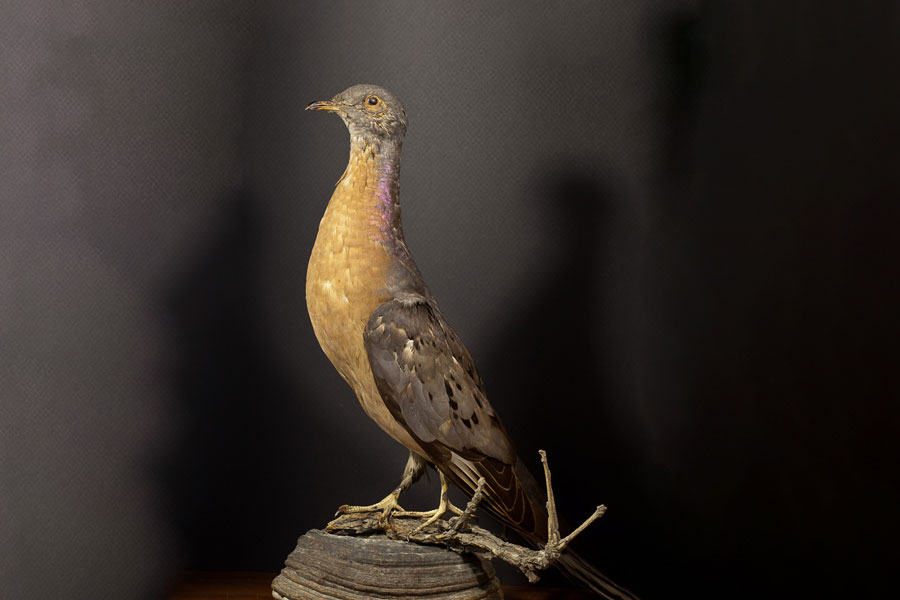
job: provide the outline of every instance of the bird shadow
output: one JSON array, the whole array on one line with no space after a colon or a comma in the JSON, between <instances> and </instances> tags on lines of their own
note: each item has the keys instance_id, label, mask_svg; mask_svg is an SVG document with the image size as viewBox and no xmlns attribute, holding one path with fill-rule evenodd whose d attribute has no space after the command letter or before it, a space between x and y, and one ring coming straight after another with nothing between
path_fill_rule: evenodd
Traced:
<instances>
[{"instance_id":1,"label":"bird shadow","mask_svg":"<svg viewBox=\"0 0 900 600\"><path fill-rule=\"evenodd\" d=\"M521 444L520 454L536 457L537 446L531 447L530 440L539 440L546 444L573 437L561 421L536 418L550 407L557 406L565 399L574 398L577 406L584 405L585 374L591 373L592 384L599 394L605 384L599 371L606 353L597 340L602 324L595 298L600 266L599 247L604 244L595 227L604 217L608 197L600 184L588 176L573 171L552 174L539 197L541 202L550 203L560 223L556 230L554 245L558 251L556 261L548 268L549 274L538 283L539 287L521 294L527 301L517 304L511 303L506 322L501 324L482 369L492 379L488 382L492 396L516 402L516 412L503 413L504 422Z\"/></svg>"},{"instance_id":2,"label":"bird shadow","mask_svg":"<svg viewBox=\"0 0 900 600\"><path fill-rule=\"evenodd\" d=\"M182 566L191 569L248 569L271 570L278 567L304 523L296 505L301 504L302 482L284 475L298 470L297 460L307 443L297 433L297 425L308 419L301 400L307 395L300 384L279 367L273 332L266 326L259 285L264 225L250 195L241 191L227 201L217 231L170 286L164 298L175 350L165 364L171 384L179 430L157 469L165 493L165 504L182 553Z\"/></svg>"},{"instance_id":3,"label":"bird shadow","mask_svg":"<svg viewBox=\"0 0 900 600\"><path fill-rule=\"evenodd\" d=\"M537 450L547 449L560 515L587 516L600 502L614 502L609 496L599 498L600 490L616 490L624 477L620 436L616 428L618 417L606 401L615 390L608 369L617 350L605 342L610 338L603 303L605 250L609 245L609 224L615 211L608 188L596 173L570 168L550 169L538 187L536 210L558 220L553 230L554 261L547 268L548 275L538 281L536 288L522 294L523 302L511 302L505 323L500 324L480 366L491 399L516 444L519 455L539 481L543 481ZM542 582L551 585L568 585L555 570L542 574ZM604 544L612 543L606 517L582 535L590 538L592 528L605 527ZM581 543L579 551L590 558L589 546ZM514 577L500 569L501 575L508 580Z\"/></svg>"}]
</instances>

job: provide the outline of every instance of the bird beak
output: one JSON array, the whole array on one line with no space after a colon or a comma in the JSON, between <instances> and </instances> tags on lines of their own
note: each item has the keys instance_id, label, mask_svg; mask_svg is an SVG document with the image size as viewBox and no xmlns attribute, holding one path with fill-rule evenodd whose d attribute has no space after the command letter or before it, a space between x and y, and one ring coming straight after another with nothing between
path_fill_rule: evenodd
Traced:
<instances>
[{"instance_id":1,"label":"bird beak","mask_svg":"<svg viewBox=\"0 0 900 600\"><path fill-rule=\"evenodd\" d=\"M314 101L307 106L305 110L327 111L332 112L336 112L340 110L340 106L334 102L330 100L322 100L318 101Z\"/></svg>"}]
</instances>

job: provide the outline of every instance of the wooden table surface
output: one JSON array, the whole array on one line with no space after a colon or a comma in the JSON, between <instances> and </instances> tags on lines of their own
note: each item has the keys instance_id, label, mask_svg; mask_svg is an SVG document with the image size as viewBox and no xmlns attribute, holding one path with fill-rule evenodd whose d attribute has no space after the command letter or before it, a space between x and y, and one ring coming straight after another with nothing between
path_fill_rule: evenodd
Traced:
<instances>
[{"instance_id":1,"label":"wooden table surface","mask_svg":"<svg viewBox=\"0 0 900 600\"><path fill-rule=\"evenodd\" d=\"M272 600L270 583L278 573L237 571L229 572L205 572L192 571L183 574L180 582L174 586L172 593L168 596L168 600ZM503 585L505 600L588 600L594 596L584 591L522 586L511 586Z\"/></svg>"}]
</instances>

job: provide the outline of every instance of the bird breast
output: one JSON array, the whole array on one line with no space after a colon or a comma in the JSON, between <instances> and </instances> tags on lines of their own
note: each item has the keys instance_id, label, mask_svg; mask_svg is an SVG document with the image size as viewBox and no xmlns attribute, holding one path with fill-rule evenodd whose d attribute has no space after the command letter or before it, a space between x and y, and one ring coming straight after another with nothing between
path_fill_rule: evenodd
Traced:
<instances>
[{"instance_id":1,"label":"bird breast","mask_svg":"<svg viewBox=\"0 0 900 600\"><path fill-rule=\"evenodd\" d=\"M307 271L306 295L308 308L314 331L325 353L342 376L356 390L362 375L369 371L363 339L364 327L374 309L388 298L385 288L385 278L390 266L390 257L383 246L373 238L370 210L364 201L366 189L353 174L348 173L342 178L322 219Z\"/></svg>"},{"instance_id":2,"label":"bird breast","mask_svg":"<svg viewBox=\"0 0 900 600\"><path fill-rule=\"evenodd\" d=\"M405 429L393 418L377 390L364 343L364 330L370 316L379 305L391 299L387 282L395 258L384 241L384 220L379 217L379 211L385 200L382 187L383 172L374 161L372 153L353 150L348 167L337 186L320 225L307 270L306 291L307 306L314 332L324 352L336 369L354 390L365 412L385 431L404 446L421 454L422 450Z\"/></svg>"}]
</instances>

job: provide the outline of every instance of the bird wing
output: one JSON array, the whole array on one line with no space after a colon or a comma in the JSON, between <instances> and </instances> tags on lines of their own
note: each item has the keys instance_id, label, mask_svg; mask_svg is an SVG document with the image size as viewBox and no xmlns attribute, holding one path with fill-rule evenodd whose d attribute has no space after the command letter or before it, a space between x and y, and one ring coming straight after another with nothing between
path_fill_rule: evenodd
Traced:
<instances>
[{"instance_id":1,"label":"bird wing","mask_svg":"<svg viewBox=\"0 0 900 600\"><path fill-rule=\"evenodd\" d=\"M520 531L531 533L544 529L542 504L520 481L521 469L513 445L498 417L486 398L483 383L467 350L431 300L420 294L402 294L380 305L371 315L364 333L367 353L379 392L395 419L404 426L428 454L428 459L471 497L481 476L486 480L484 491L487 508L502 520Z\"/></svg>"}]
</instances>

